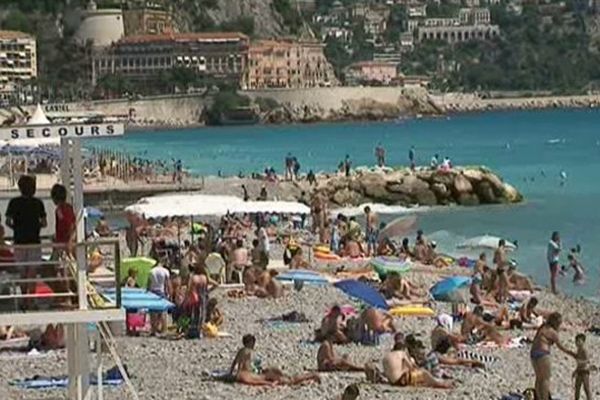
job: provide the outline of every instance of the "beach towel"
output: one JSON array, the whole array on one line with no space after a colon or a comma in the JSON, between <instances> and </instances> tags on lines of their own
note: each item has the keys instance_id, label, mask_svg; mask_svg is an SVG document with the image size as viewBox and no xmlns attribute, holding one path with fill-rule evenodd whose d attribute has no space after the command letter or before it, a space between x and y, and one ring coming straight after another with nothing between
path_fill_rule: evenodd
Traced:
<instances>
[{"instance_id":1,"label":"beach towel","mask_svg":"<svg viewBox=\"0 0 600 400\"><path fill-rule=\"evenodd\" d=\"M466 350L462 350L457 353L457 358L462 359L480 362L484 364L489 365L496 363L499 359L493 356L485 355L470 351Z\"/></svg>"},{"instance_id":2,"label":"beach towel","mask_svg":"<svg viewBox=\"0 0 600 400\"><path fill-rule=\"evenodd\" d=\"M8 384L24 389L39 389L62 388L68 387L69 382L67 376L49 377L34 376L36 377L12 381ZM118 368L114 367L104 373L102 381L102 384L106 386L118 386L123 384L124 380ZM97 375L93 374L90 374L90 385L98 385Z\"/></svg>"},{"instance_id":3,"label":"beach towel","mask_svg":"<svg viewBox=\"0 0 600 400\"><path fill-rule=\"evenodd\" d=\"M476 347L495 349L495 348L512 349L525 347L528 339L524 336L520 336L522 337L510 338L507 343L501 346L494 342L483 342L476 344Z\"/></svg>"}]
</instances>

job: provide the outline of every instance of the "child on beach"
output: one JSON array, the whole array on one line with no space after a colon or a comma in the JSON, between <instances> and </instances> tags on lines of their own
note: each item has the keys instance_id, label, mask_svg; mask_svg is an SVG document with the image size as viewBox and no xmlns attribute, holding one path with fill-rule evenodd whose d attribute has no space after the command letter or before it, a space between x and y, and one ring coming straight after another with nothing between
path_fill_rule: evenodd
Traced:
<instances>
[{"instance_id":1,"label":"child on beach","mask_svg":"<svg viewBox=\"0 0 600 400\"><path fill-rule=\"evenodd\" d=\"M221 311L218 307L218 302L216 298L212 298L208 301L207 308L207 321L217 327L220 327L224 321L224 317Z\"/></svg>"},{"instance_id":2,"label":"child on beach","mask_svg":"<svg viewBox=\"0 0 600 400\"><path fill-rule=\"evenodd\" d=\"M575 381L575 400L579 400L580 396L581 388L583 385L587 400L592 400L592 395L590 385L590 372L598 370L595 366L590 365L589 357L585 347L586 337L584 334L579 334L575 337L576 347L577 347L575 359L577 363L577 367L573 373L573 377Z\"/></svg>"},{"instance_id":3,"label":"child on beach","mask_svg":"<svg viewBox=\"0 0 600 400\"><path fill-rule=\"evenodd\" d=\"M568 266L574 270L573 283L577 285L581 285L585 283L585 275L583 266L576 257L575 252L571 252L568 256L568 260L569 264Z\"/></svg>"}]
</instances>

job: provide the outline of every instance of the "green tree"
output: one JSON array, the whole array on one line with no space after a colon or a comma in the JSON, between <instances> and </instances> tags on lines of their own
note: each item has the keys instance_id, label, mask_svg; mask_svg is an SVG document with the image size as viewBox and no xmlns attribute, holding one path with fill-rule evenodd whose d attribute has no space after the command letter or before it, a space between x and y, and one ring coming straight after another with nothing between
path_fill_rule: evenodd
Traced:
<instances>
[{"instance_id":1,"label":"green tree","mask_svg":"<svg viewBox=\"0 0 600 400\"><path fill-rule=\"evenodd\" d=\"M384 37L387 42L399 42L400 34L403 32L408 20L407 11L405 5L395 5L392 6L389 19L387 23L387 28Z\"/></svg>"},{"instance_id":2,"label":"green tree","mask_svg":"<svg viewBox=\"0 0 600 400\"><path fill-rule=\"evenodd\" d=\"M255 27L255 20L253 16L241 16L234 20L221 23L220 30L225 31L238 31L250 36L254 35Z\"/></svg>"},{"instance_id":3,"label":"green tree","mask_svg":"<svg viewBox=\"0 0 600 400\"><path fill-rule=\"evenodd\" d=\"M302 26L302 17L299 13L297 9L293 7L289 0L273 0L272 6L276 12L282 16L285 25L289 30L293 34L297 34Z\"/></svg>"},{"instance_id":4,"label":"green tree","mask_svg":"<svg viewBox=\"0 0 600 400\"><path fill-rule=\"evenodd\" d=\"M5 18L2 24L2 28L6 30L11 30L24 32L29 33L35 33L35 27L32 20L20 10L12 10Z\"/></svg>"},{"instance_id":5,"label":"green tree","mask_svg":"<svg viewBox=\"0 0 600 400\"><path fill-rule=\"evenodd\" d=\"M335 73L338 79L343 80L343 71L345 67L349 65L352 61L351 55L346 51L345 45L343 41L337 38L331 37L327 39L326 44L324 51L325 56L332 65Z\"/></svg>"}]
</instances>

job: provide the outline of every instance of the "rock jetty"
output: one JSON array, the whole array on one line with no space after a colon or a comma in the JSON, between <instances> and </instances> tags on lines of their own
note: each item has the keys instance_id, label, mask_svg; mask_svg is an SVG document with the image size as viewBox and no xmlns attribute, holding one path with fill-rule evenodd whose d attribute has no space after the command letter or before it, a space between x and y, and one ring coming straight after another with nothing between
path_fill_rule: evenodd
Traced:
<instances>
[{"instance_id":1,"label":"rock jetty","mask_svg":"<svg viewBox=\"0 0 600 400\"><path fill-rule=\"evenodd\" d=\"M507 183L498 175L484 167L470 167L468 168L454 168L449 171L418 169L414 171L407 169L394 170L385 168L381 169L356 168L350 177L335 174L318 174L316 185L311 185L304 179L293 182L282 181L268 182L260 179L240 178L210 178L205 180L204 193L241 196L241 184L246 186L251 198L257 197L262 187L266 187L270 199L277 199L291 201L305 201L316 190L324 194L333 207L357 206L366 203L380 203L388 205L411 206L440 206L453 205L472 206L487 204L508 204L522 202L523 196L514 187Z\"/></svg>"},{"instance_id":2,"label":"rock jetty","mask_svg":"<svg viewBox=\"0 0 600 400\"><path fill-rule=\"evenodd\" d=\"M316 188L326 195L332 204L343 206L354 206L370 202L391 205L411 206L416 205L424 206L449 205L475 206L482 204L504 204L521 202L524 198L514 187L504 181L498 175L483 167L477 168L456 168L449 171L433 170L423 170L411 171L407 169L390 171L359 171L350 177L336 176L320 179Z\"/></svg>"}]
</instances>

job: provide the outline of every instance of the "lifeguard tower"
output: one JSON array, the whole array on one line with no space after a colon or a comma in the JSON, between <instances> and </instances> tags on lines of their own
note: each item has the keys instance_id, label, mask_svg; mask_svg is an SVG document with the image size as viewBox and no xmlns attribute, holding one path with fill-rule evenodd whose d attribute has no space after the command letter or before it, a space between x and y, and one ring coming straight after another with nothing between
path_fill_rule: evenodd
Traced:
<instances>
[{"instance_id":1,"label":"lifeguard tower","mask_svg":"<svg viewBox=\"0 0 600 400\"><path fill-rule=\"evenodd\" d=\"M0 326L62 324L65 328L65 342L67 350L67 363L69 380L68 389L69 400L81 400L93 398L89 383L90 371L90 346L88 329L91 324L97 326L104 339L111 333L106 331L107 323L115 321L124 321L125 315L120 306L119 277L119 247L117 241L113 241L115 246L115 286L117 290L117 300L115 304L104 304L101 308L89 300L94 290L87 277L87 248L92 244L86 242L84 220L83 177L81 139L119 136L124 134L124 125L119 123L100 123L96 124L78 123L52 124L45 116L39 105L28 125L4 127L0 129L0 140L5 140L16 145L33 141L60 141L61 151L61 174L60 179L69 192L77 219L77 242L75 250L75 260L67 260L31 262L0 262L0 271L4 268L38 268L51 266L66 271L62 277L24 279L20 276L3 282L4 286L11 285L16 289L24 285L41 282L64 281L68 283L63 286L68 289L43 296L24 293L18 289L0 297L4 304L14 302L15 308L0 311ZM57 246L51 243L43 243L39 245L21 245L14 248L40 248L47 253ZM45 303L44 310L27 309L24 305L33 300ZM64 299L69 299L70 307L54 305ZM102 398L101 389L98 389L98 399Z\"/></svg>"}]
</instances>

